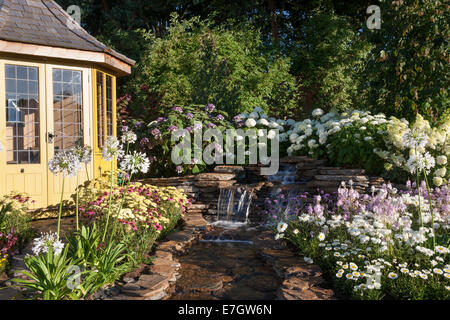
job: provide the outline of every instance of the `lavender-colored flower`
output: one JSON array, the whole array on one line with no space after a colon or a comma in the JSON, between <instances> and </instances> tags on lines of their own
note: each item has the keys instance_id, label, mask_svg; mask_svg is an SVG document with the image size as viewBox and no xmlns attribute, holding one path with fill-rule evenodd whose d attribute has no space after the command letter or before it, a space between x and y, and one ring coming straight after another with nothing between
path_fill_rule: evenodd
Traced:
<instances>
[{"instance_id":1,"label":"lavender-colored flower","mask_svg":"<svg viewBox=\"0 0 450 320\"><path fill-rule=\"evenodd\" d=\"M137 128L141 127L142 123L139 121L138 121L133 125Z\"/></svg>"},{"instance_id":2,"label":"lavender-colored flower","mask_svg":"<svg viewBox=\"0 0 450 320\"><path fill-rule=\"evenodd\" d=\"M183 109L182 108L178 106L174 106L173 108L172 106L172 110L176 112L181 113L183 112Z\"/></svg>"},{"instance_id":3,"label":"lavender-colored flower","mask_svg":"<svg viewBox=\"0 0 450 320\"><path fill-rule=\"evenodd\" d=\"M193 132L193 128L189 126L190 127L186 127L186 130L191 133Z\"/></svg>"},{"instance_id":4,"label":"lavender-colored flower","mask_svg":"<svg viewBox=\"0 0 450 320\"><path fill-rule=\"evenodd\" d=\"M159 129L157 128L156 128L151 131L151 132L153 136L157 139L159 139L161 135L161 133Z\"/></svg>"},{"instance_id":5,"label":"lavender-colored flower","mask_svg":"<svg viewBox=\"0 0 450 320\"><path fill-rule=\"evenodd\" d=\"M208 123L207 126L207 128L213 128L216 126L212 123Z\"/></svg>"},{"instance_id":6,"label":"lavender-colored flower","mask_svg":"<svg viewBox=\"0 0 450 320\"><path fill-rule=\"evenodd\" d=\"M125 132L129 130L129 127L127 126L123 126L121 130L123 132Z\"/></svg>"},{"instance_id":7,"label":"lavender-colored flower","mask_svg":"<svg viewBox=\"0 0 450 320\"><path fill-rule=\"evenodd\" d=\"M241 119L240 115L237 115L233 117L234 122L240 122L241 120Z\"/></svg>"},{"instance_id":8,"label":"lavender-colored flower","mask_svg":"<svg viewBox=\"0 0 450 320\"><path fill-rule=\"evenodd\" d=\"M194 116L191 112L187 112L186 114L186 118L188 119L192 119Z\"/></svg>"},{"instance_id":9,"label":"lavender-colored flower","mask_svg":"<svg viewBox=\"0 0 450 320\"><path fill-rule=\"evenodd\" d=\"M179 127L173 125L169 126L168 130L170 131L174 131L179 129L177 128Z\"/></svg>"},{"instance_id":10,"label":"lavender-colored flower","mask_svg":"<svg viewBox=\"0 0 450 320\"><path fill-rule=\"evenodd\" d=\"M216 107L212 104L208 104L205 108L206 111L208 112L212 112L215 108Z\"/></svg>"},{"instance_id":11,"label":"lavender-colored flower","mask_svg":"<svg viewBox=\"0 0 450 320\"><path fill-rule=\"evenodd\" d=\"M223 121L224 120L224 116L220 114L216 116L216 119L220 121Z\"/></svg>"},{"instance_id":12,"label":"lavender-colored flower","mask_svg":"<svg viewBox=\"0 0 450 320\"><path fill-rule=\"evenodd\" d=\"M182 167L178 165L177 167L176 165L176 172L179 173L179 174L183 172L183 168Z\"/></svg>"},{"instance_id":13,"label":"lavender-colored flower","mask_svg":"<svg viewBox=\"0 0 450 320\"><path fill-rule=\"evenodd\" d=\"M200 122L196 122L193 127L194 131L201 130L202 128L202 124Z\"/></svg>"},{"instance_id":14,"label":"lavender-colored flower","mask_svg":"<svg viewBox=\"0 0 450 320\"><path fill-rule=\"evenodd\" d=\"M158 117L156 121L159 123L164 121L167 120L163 117Z\"/></svg>"},{"instance_id":15,"label":"lavender-colored flower","mask_svg":"<svg viewBox=\"0 0 450 320\"><path fill-rule=\"evenodd\" d=\"M141 139L140 144L140 145L144 145L149 143L149 139L146 137L145 137Z\"/></svg>"}]
</instances>

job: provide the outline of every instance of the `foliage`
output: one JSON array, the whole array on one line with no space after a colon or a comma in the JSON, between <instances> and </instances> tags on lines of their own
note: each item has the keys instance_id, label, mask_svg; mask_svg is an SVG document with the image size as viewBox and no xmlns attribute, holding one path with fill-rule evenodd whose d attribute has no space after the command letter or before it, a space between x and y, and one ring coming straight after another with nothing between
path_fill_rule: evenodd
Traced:
<instances>
[{"instance_id":1,"label":"foliage","mask_svg":"<svg viewBox=\"0 0 450 320\"><path fill-rule=\"evenodd\" d=\"M0 235L0 248L2 253L11 256L17 251L22 249L26 243L30 240L33 235L33 231L30 223L32 218L28 211L32 202L29 196L23 193L11 192L12 193L0 197ZM13 245L11 241L14 238L15 240Z\"/></svg>"},{"instance_id":2,"label":"foliage","mask_svg":"<svg viewBox=\"0 0 450 320\"><path fill-rule=\"evenodd\" d=\"M309 104L309 108L321 108L327 111L332 109L342 111L353 107L357 98L358 79L357 75L370 49L370 44L361 38L361 34L355 31L355 27L351 27L346 17L336 15L332 9L318 9L313 12L302 26L296 31L301 35L291 50L290 54L293 58L293 68L292 72L300 77L300 90L303 97L303 103Z\"/></svg>"},{"instance_id":3,"label":"foliage","mask_svg":"<svg viewBox=\"0 0 450 320\"><path fill-rule=\"evenodd\" d=\"M72 259L68 256L68 247L66 247L61 254L54 254L51 248L44 254L37 256L34 255L25 257L25 263L29 271L23 270L19 272L29 278L26 280L17 278L13 280L22 286L36 292L39 296L45 300L59 300L67 298L78 299L78 297L74 291L67 285L67 281L70 275L69 268L73 263Z\"/></svg>"},{"instance_id":4,"label":"foliage","mask_svg":"<svg viewBox=\"0 0 450 320\"><path fill-rule=\"evenodd\" d=\"M80 211L82 215L82 224L91 226L95 224L102 234L106 227L105 221L108 210L112 212L111 216L118 224L113 240L125 244L127 253L131 256L129 260L135 264L143 261L157 239L172 231L185 211L188 201L184 193L173 187L160 188L146 184L134 183L127 187L114 186L112 195L111 208L109 204L109 187L100 178L86 183L80 189ZM111 234L114 225L108 225L107 234ZM96 241L87 241L93 246ZM123 198L123 208L119 208ZM93 237L87 235L83 237L88 239ZM87 245L79 245L80 249ZM91 252L86 249L81 252ZM90 197L93 193L96 197ZM103 185L103 189L98 188Z\"/></svg>"},{"instance_id":5,"label":"foliage","mask_svg":"<svg viewBox=\"0 0 450 320\"><path fill-rule=\"evenodd\" d=\"M430 191L434 209L435 221L439 226L433 234L433 221L427 201L429 197L424 188L420 192L409 184L406 192L401 193L388 184L370 194L361 194L352 188L340 187L336 195L323 194L312 197L307 194L300 194L296 197L278 199L266 199L267 206L267 225L277 231L276 239L284 238L297 247L308 263L318 263L331 278L336 290L356 299L415 299L441 299L446 300L450 298L450 266L448 242L449 218L450 189L448 185ZM423 221L419 213L423 203Z\"/></svg>"},{"instance_id":6,"label":"foliage","mask_svg":"<svg viewBox=\"0 0 450 320\"><path fill-rule=\"evenodd\" d=\"M449 86L448 49L449 28L448 21L448 4L444 1L416 0L412 1L385 1L381 4L382 24L380 30L367 31L370 39L375 45L364 72L366 79L362 84L363 92L367 93L367 107L376 112L381 112L398 117L404 117L411 122L418 112L429 120L436 122L441 114L448 108L449 103L448 90Z\"/></svg>"},{"instance_id":7,"label":"foliage","mask_svg":"<svg viewBox=\"0 0 450 320\"><path fill-rule=\"evenodd\" d=\"M200 159L196 159L194 155L196 152L195 148L191 148L192 155L183 155L192 159L192 163L181 166L175 165L171 160L172 149L179 141L172 142L171 138L174 131L181 129L185 129L193 133L196 121L201 123L203 129L210 128L214 128L222 131L232 127L231 123L227 120L228 116L225 112L217 110L212 104L206 106L198 105L192 105L185 107L174 107L166 111L163 117L160 117L156 120L149 123L141 132L141 145L146 145L151 147L148 153L154 159L159 159L152 163L151 169L153 174L157 176L173 175L174 173L197 174L207 169L207 165ZM203 147L207 142L202 142Z\"/></svg>"},{"instance_id":8,"label":"foliage","mask_svg":"<svg viewBox=\"0 0 450 320\"><path fill-rule=\"evenodd\" d=\"M267 110L267 99L277 96L280 84L294 91L295 80L289 73L289 60L279 56L271 56L263 50L259 32L253 27L249 25L229 31L222 26L213 26L209 20L203 21L196 17L188 20L179 21L175 13L171 19L167 34L161 38L156 38L151 41L145 54L135 69L134 78L128 92L134 92L137 98L131 102L130 109L145 110L148 92L160 95L162 104L167 107L174 105L186 106L192 104L203 104L212 103L221 106L222 110L229 113L234 112L249 111L253 105L259 105Z\"/></svg>"}]
</instances>

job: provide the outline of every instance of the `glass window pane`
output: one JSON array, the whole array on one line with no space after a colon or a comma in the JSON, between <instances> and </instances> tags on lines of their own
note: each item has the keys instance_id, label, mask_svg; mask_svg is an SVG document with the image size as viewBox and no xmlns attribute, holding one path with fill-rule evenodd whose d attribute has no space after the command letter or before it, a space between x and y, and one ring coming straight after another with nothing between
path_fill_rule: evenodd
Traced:
<instances>
[{"instance_id":1,"label":"glass window pane","mask_svg":"<svg viewBox=\"0 0 450 320\"><path fill-rule=\"evenodd\" d=\"M78 100L78 95L82 96L81 87L79 92L75 92L73 82L75 78L79 78L81 83L82 74L81 71L76 71L60 69L53 69L53 79L54 97L53 95L54 135L57 137L53 140L55 153L67 150L75 146L74 141L83 141L83 128L82 123L83 119L82 108L82 99Z\"/></svg>"},{"instance_id":2,"label":"glass window pane","mask_svg":"<svg viewBox=\"0 0 450 320\"><path fill-rule=\"evenodd\" d=\"M98 133L97 138L98 147L101 148L105 139L104 126L104 118L105 120L104 111L104 105L103 101L104 96L103 79L103 75L102 73L97 71L97 125L97 129Z\"/></svg>"},{"instance_id":3,"label":"glass window pane","mask_svg":"<svg viewBox=\"0 0 450 320\"><path fill-rule=\"evenodd\" d=\"M6 83L7 94L6 95L6 127L7 149L7 164L27 164L40 163L40 130L39 107L38 97L39 93L38 76L38 68L34 67L23 66L5 65Z\"/></svg>"}]
</instances>

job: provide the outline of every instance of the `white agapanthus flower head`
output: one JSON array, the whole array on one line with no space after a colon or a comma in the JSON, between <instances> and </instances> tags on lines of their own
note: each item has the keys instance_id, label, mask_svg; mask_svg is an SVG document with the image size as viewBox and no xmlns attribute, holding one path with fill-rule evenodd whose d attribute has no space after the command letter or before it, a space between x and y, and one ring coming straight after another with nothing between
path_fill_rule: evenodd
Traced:
<instances>
[{"instance_id":1,"label":"white agapanthus flower head","mask_svg":"<svg viewBox=\"0 0 450 320\"><path fill-rule=\"evenodd\" d=\"M72 149L72 151L79 160L80 164L81 163L87 164L91 162L92 158L92 151L91 147L87 146L76 146L76 147Z\"/></svg>"},{"instance_id":2,"label":"white agapanthus flower head","mask_svg":"<svg viewBox=\"0 0 450 320\"><path fill-rule=\"evenodd\" d=\"M133 154L126 155L120 163L120 168L124 171L129 172L132 174L139 173L137 172L147 173L150 165L150 162L147 156L143 153L134 151Z\"/></svg>"},{"instance_id":3,"label":"white agapanthus flower head","mask_svg":"<svg viewBox=\"0 0 450 320\"><path fill-rule=\"evenodd\" d=\"M404 147L409 148L416 148L420 147L424 148L427 145L428 139L427 135L423 132L419 130L409 130L402 136L403 142Z\"/></svg>"},{"instance_id":4,"label":"white agapanthus flower head","mask_svg":"<svg viewBox=\"0 0 450 320\"><path fill-rule=\"evenodd\" d=\"M76 176L78 172L81 168L81 164L80 160L76 154L71 150L67 150L69 151L60 152L54 155L54 156L48 163L49 170L55 175L61 174L66 177L71 177Z\"/></svg>"},{"instance_id":5,"label":"white agapanthus flower head","mask_svg":"<svg viewBox=\"0 0 450 320\"><path fill-rule=\"evenodd\" d=\"M128 130L124 132L121 137L121 140L123 144L134 143L135 143L137 139L137 135L132 131L130 130Z\"/></svg>"},{"instance_id":6,"label":"white agapanthus flower head","mask_svg":"<svg viewBox=\"0 0 450 320\"><path fill-rule=\"evenodd\" d=\"M417 171L422 172L424 169L427 174L429 174L430 170L435 166L435 161L432 155L427 152L423 155L419 153L411 155L409 159L406 164L407 167L410 173L415 174Z\"/></svg>"},{"instance_id":7,"label":"white agapanthus flower head","mask_svg":"<svg viewBox=\"0 0 450 320\"><path fill-rule=\"evenodd\" d=\"M112 136L108 136L102 149L102 158L107 161L111 161L115 158L116 159L123 157L124 153L122 146L116 137Z\"/></svg>"},{"instance_id":8,"label":"white agapanthus flower head","mask_svg":"<svg viewBox=\"0 0 450 320\"><path fill-rule=\"evenodd\" d=\"M60 240L58 237L57 233L41 233L41 237L33 239L33 245L32 249L33 253L37 256L42 253L47 253L51 247L54 255L59 255L62 251L64 248L64 244Z\"/></svg>"}]
</instances>

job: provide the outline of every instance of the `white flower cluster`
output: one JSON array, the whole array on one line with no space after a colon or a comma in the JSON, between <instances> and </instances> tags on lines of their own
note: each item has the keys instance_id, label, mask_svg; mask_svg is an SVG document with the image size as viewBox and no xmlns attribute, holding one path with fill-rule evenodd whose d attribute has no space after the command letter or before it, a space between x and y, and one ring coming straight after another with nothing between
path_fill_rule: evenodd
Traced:
<instances>
[{"instance_id":1,"label":"white flower cluster","mask_svg":"<svg viewBox=\"0 0 450 320\"><path fill-rule=\"evenodd\" d=\"M129 154L124 156L124 157L120 163L120 168L124 171L129 172L132 174L139 173L137 172L147 173L150 165L150 162L147 156L143 153L134 151L133 154Z\"/></svg>"},{"instance_id":2,"label":"white flower cluster","mask_svg":"<svg viewBox=\"0 0 450 320\"><path fill-rule=\"evenodd\" d=\"M59 255L62 251L64 248L64 244L61 242L56 233L41 233L41 237L33 239L33 245L32 249L33 253L37 256L42 253L47 253L50 248L52 248L52 251L54 255Z\"/></svg>"},{"instance_id":3,"label":"white flower cluster","mask_svg":"<svg viewBox=\"0 0 450 320\"><path fill-rule=\"evenodd\" d=\"M49 161L48 166L49 170L55 175L62 174L66 177L73 177L77 174L81 167L81 163L79 157L71 150L67 150L69 151L59 152Z\"/></svg>"},{"instance_id":4,"label":"white flower cluster","mask_svg":"<svg viewBox=\"0 0 450 320\"><path fill-rule=\"evenodd\" d=\"M123 147L118 139L114 136L108 136L103 146L102 151L102 156L104 160L109 161L113 161L113 158L118 159L124 156L124 154Z\"/></svg>"}]
</instances>

